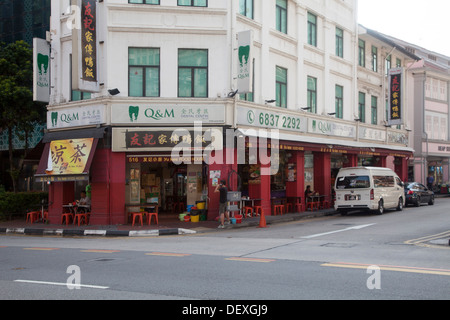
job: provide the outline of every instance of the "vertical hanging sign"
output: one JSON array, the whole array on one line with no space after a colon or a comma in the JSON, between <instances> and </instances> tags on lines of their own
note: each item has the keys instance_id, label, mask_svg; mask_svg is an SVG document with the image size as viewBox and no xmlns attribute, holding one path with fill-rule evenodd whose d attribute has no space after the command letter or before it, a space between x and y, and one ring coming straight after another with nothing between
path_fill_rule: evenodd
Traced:
<instances>
[{"instance_id":1,"label":"vertical hanging sign","mask_svg":"<svg viewBox=\"0 0 450 320\"><path fill-rule=\"evenodd\" d=\"M251 29L247 31L240 32L237 34L238 40L238 62L237 79L237 83L238 93L242 94L247 93L253 92L253 33Z\"/></svg>"},{"instance_id":2,"label":"vertical hanging sign","mask_svg":"<svg viewBox=\"0 0 450 320\"><path fill-rule=\"evenodd\" d=\"M97 33L96 26L97 28L96 9L96 0L82 0L81 15L82 15L81 26L81 47L82 57L81 61L83 73L81 77L84 81L97 82Z\"/></svg>"},{"instance_id":3,"label":"vertical hanging sign","mask_svg":"<svg viewBox=\"0 0 450 320\"><path fill-rule=\"evenodd\" d=\"M49 102L50 92L50 45L45 39L33 38L33 101L37 101L47 103Z\"/></svg>"},{"instance_id":4,"label":"vertical hanging sign","mask_svg":"<svg viewBox=\"0 0 450 320\"><path fill-rule=\"evenodd\" d=\"M403 125L403 68L395 68L389 70L389 108L388 117L389 115L388 124L391 125Z\"/></svg>"},{"instance_id":5,"label":"vertical hanging sign","mask_svg":"<svg viewBox=\"0 0 450 320\"><path fill-rule=\"evenodd\" d=\"M77 15L81 15L78 29L74 30L73 39L72 65L73 69L72 85L72 89L88 92L99 92L98 77L98 67L97 14L97 0L78 0L77 3L80 9Z\"/></svg>"}]
</instances>

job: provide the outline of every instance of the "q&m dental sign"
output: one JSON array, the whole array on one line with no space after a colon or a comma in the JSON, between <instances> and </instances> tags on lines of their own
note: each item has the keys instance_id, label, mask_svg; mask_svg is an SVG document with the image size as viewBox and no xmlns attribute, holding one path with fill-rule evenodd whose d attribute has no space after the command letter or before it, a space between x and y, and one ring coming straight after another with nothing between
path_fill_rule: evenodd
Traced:
<instances>
[{"instance_id":1,"label":"q&m dental sign","mask_svg":"<svg viewBox=\"0 0 450 320\"><path fill-rule=\"evenodd\" d=\"M91 106L87 106L75 108L60 109L49 111L47 113L47 129L56 129L83 126L102 124L106 123L105 105L95 105Z\"/></svg>"},{"instance_id":2,"label":"q&m dental sign","mask_svg":"<svg viewBox=\"0 0 450 320\"><path fill-rule=\"evenodd\" d=\"M161 105L153 104L148 105L130 104L117 104L112 106L111 119L111 124L124 124L131 125L154 124L192 124L195 122L201 122L205 124L221 124L225 123L225 105L196 105L192 104L186 105L176 104L178 105L160 104Z\"/></svg>"}]
</instances>

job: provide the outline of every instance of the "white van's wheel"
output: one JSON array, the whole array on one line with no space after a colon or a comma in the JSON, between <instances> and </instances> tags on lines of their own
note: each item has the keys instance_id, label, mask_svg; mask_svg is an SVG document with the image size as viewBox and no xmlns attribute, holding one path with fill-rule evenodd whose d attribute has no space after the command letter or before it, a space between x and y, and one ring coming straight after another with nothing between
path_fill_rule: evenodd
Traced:
<instances>
[{"instance_id":1,"label":"white van's wheel","mask_svg":"<svg viewBox=\"0 0 450 320\"><path fill-rule=\"evenodd\" d=\"M384 204L383 200L380 200L378 204L378 208L376 212L378 215L382 215L384 212Z\"/></svg>"},{"instance_id":2,"label":"white van's wheel","mask_svg":"<svg viewBox=\"0 0 450 320\"><path fill-rule=\"evenodd\" d=\"M396 211L403 211L403 198L399 198L399 200L398 205L396 209L398 210Z\"/></svg>"}]
</instances>

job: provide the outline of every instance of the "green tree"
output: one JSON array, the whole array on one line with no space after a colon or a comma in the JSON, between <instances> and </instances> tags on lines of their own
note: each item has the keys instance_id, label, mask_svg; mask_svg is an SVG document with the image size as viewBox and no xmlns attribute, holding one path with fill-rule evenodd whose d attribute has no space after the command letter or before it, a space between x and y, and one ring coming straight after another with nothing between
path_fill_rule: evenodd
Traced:
<instances>
[{"instance_id":1,"label":"green tree","mask_svg":"<svg viewBox=\"0 0 450 320\"><path fill-rule=\"evenodd\" d=\"M17 42L5 45L4 43L0 44L0 129L8 131L9 157L9 171L13 184L13 189L16 193L17 180L22 168L23 160L19 165L15 165L13 157L14 151L12 142L15 129L21 130L25 133L23 138L27 138L33 124L37 121L42 121L46 110L42 104L33 102L32 82L33 80L33 52L29 45L23 41L17 41ZM28 148L26 139L25 156Z\"/></svg>"}]
</instances>

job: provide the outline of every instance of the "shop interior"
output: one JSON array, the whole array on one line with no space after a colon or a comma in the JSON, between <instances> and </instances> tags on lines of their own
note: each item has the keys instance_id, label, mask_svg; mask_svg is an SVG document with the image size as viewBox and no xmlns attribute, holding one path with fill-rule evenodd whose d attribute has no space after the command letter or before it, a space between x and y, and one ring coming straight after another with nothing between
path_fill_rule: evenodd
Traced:
<instances>
[{"instance_id":1,"label":"shop interior","mask_svg":"<svg viewBox=\"0 0 450 320\"><path fill-rule=\"evenodd\" d=\"M169 216L178 214L187 211L198 203L203 201L202 208L207 198L207 166L203 164L176 165L171 162L158 162L158 158L152 158L152 162L146 161L147 162L128 163L126 170L126 203L131 205L134 204L140 204L142 208L148 205L158 205L158 214Z\"/></svg>"}]
</instances>

